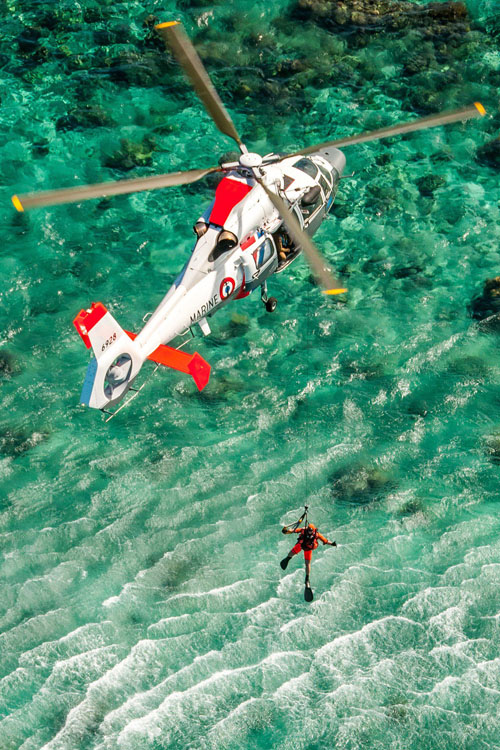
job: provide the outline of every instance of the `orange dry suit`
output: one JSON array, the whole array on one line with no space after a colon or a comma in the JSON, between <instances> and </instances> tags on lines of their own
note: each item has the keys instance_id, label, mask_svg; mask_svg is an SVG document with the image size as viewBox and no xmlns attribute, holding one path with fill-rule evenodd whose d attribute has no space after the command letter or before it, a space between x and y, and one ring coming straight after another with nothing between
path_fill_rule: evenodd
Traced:
<instances>
[{"instance_id":1,"label":"orange dry suit","mask_svg":"<svg viewBox=\"0 0 500 750\"><path fill-rule=\"evenodd\" d=\"M300 527L296 529L287 529L283 528L283 533L299 533L299 538L297 542L290 552L289 555L297 555L302 549L304 552L304 557L306 561L311 560L313 550L317 548L319 539L325 544L330 544L329 540L321 534L313 524L309 524L307 528Z\"/></svg>"}]
</instances>

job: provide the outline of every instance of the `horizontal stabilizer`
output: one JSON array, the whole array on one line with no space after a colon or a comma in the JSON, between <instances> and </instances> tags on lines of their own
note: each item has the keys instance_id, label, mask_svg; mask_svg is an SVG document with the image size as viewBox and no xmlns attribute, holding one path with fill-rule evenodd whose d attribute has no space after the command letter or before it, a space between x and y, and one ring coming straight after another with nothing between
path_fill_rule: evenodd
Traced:
<instances>
[{"instance_id":1,"label":"horizontal stabilizer","mask_svg":"<svg viewBox=\"0 0 500 750\"><path fill-rule=\"evenodd\" d=\"M190 354L166 345L161 345L146 358L154 362L190 375L192 376L200 392L207 385L210 375L211 367L198 353ZM127 334L133 341L137 335L126 330Z\"/></svg>"}]
</instances>

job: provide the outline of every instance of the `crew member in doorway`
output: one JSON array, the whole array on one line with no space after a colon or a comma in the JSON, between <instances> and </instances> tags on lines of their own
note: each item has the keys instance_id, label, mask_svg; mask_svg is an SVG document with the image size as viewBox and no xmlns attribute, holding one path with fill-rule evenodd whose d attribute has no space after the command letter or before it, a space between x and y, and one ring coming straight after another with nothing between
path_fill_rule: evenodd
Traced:
<instances>
[{"instance_id":1,"label":"crew member in doorway","mask_svg":"<svg viewBox=\"0 0 500 750\"><path fill-rule=\"evenodd\" d=\"M326 537L322 535L314 525L306 523L306 527L290 528L286 526L282 528L282 534L296 533L300 535L297 542L287 555L280 563L282 570L286 569L291 558L303 550L304 554L306 575L305 582L306 587L310 586L309 580L310 574L312 553L318 546L318 540L322 541L324 545L337 546L335 541L329 541Z\"/></svg>"},{"instance_id":2,"label":"crew member in doorway","mask_svg":"<svg viewBox=\"0 0 500 750\"><path fill-rule=\"evenodd\" d=\"M282 229L280 229L274 237L278 255L280 262L284 262L286 259L288 254L292 248L292 242L287 232Z\"/></svg>"}]
</instances>

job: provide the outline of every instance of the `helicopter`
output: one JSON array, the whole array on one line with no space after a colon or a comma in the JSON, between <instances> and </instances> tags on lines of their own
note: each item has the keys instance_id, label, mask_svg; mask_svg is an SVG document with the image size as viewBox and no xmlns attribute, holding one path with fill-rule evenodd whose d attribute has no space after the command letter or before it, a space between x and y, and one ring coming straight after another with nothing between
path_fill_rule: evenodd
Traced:
<instances>
[{"instance_id":1,"label":"helicopter","mask_svg":"<svg viewBox=\"0 0 500 750\"><path fill-rule=\"evenodd\" d=\"M240 151L239 158L210 167L132 179L12 196L12 202L18 211L45 206L193 183L213 173L223 173L213 201L194 224L196 240L190 256L168 292L137 335L122 329L103 303L98 302L79 312L73 322L87 348L94 350L85 377L80 400L82 404L103 411L110 418L131 401L144 386L135 388L135 381L146 360L169 367L191 375L200 391L208 384L211 366L197 353L189 354L181 349L186 340L176 347L167 344L193 333L192 328L197 325L205 336L210 334L209 317L231 301L244 298L259 288L262 301L269 312L275 311L277 300L267 294L267 280L274 274L282 272L301 254L308 262L315 280L325 294L332 295L348 291L335 278L331 269L310 239L331 209L346 162L343 147L482 116L486 111L480 103L376 130L313 145L290 154L271 152L262 156L247 149L212 83L200 58L180 22L170 21L155 27L178 62L219 131L235 141ZM130 390L129 398L118 407L119 403Z\"/></svg>"}]
</instances>

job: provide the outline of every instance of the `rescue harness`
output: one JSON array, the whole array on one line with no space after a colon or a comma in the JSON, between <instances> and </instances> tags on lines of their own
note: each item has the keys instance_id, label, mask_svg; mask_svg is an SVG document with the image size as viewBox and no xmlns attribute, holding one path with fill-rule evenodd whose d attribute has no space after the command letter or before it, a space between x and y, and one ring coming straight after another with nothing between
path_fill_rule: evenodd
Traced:
<instances>
[{"instance_id":1,"label":"rescue harness","mask_svg":"<svg viewBox=\"0 0 500 750\"><path fill-rule=\"evenodd\" d=\"M301 545L302 550L310 551L315 549L317 545L318 534L318 530L316 529L313 530L310 526L306 526L299 536L299 541Z\"/></svg>"},{"instance_id":2,"label":"rescue harness","mask_svg":"<svg viewBox=\"0 0 500 750\"><path fill-rule=\"evenodd\" d=\"M300 533L298 541L301 545L302 550L307 550L307 551L315 549L317 545L318 533L317 529L313 529L309 526L307 517L308 511L308 505L303 506L305 508L304 512L298 520L297 522L285 526L284 529L288 529L293 532L297 530L304 520L305 529Z\"/></svg>"}]
</instances>

